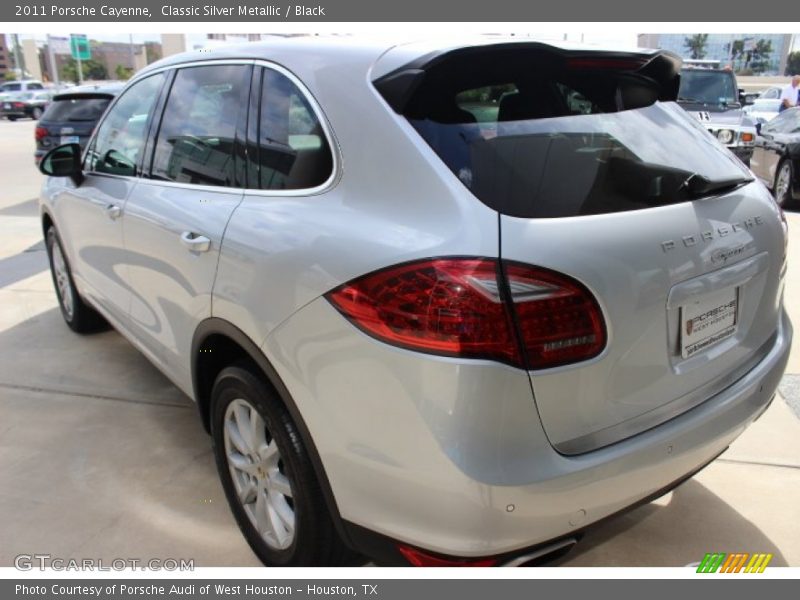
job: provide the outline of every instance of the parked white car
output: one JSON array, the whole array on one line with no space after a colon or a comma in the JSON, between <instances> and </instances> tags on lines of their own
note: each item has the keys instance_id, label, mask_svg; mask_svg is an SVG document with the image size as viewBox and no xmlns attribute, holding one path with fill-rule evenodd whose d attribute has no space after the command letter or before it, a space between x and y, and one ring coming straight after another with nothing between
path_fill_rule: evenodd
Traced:
<instances>
[{"instance_id":1,"label":"parked white car","mask_svg":"<svg viewBox=\"0 0 800 600\"><path fill-rule=\"evenodd\" d=\"M781 105L781 100L777 98L766 99L760 98L755 100L753 104L744 107L743 112L757 123L767 123L779 114Z\"/></svg>"}]
</instances>

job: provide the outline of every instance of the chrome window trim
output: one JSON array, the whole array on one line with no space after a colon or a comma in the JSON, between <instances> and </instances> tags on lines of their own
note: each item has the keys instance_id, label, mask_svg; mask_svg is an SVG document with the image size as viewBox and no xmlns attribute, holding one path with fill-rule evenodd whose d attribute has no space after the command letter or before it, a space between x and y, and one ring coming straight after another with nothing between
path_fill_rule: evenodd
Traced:
<instances>
[{"instance_id":1,"label":"chrome window trim","mask_svg":"<svg viewBox=\"0 0 800 600\"><path fill-rule=\"evenodd\" d=\"M271 69L287 77L300 91L308 102L320 123L331 152L333 164L329 178L318 186L293 190L263 190L255 188L228 187L167 181L145 177L134 177L141 182L209 192L226 191L252 197L302 197L319 195L329 191L340 181L342 161L340 146L327 117L314 96L307 87L293 72L279 64L263 59L206 59L174 64L154 69L133 78L126 87L112 102L96 128L86 148L90 147L97 131L118 100L131 86L147 77L166 71L203 66L226 65L247 65L260 66ZM98 174L93 171L88 174Z\"/></svg>"}]
</instances>

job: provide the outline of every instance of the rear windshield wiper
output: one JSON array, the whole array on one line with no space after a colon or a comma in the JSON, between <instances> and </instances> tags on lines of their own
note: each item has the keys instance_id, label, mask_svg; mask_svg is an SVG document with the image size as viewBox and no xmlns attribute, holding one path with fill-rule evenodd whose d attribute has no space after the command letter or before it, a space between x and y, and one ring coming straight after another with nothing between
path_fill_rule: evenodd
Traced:
<instances>
[{"instance_id":1,"label":"rear windshield wiper","mask_svg":"<svg viewBox=\"0 0 800 600\"><path fill-rule=\"evenodd\" d=\"M714 194L719 194L731 191L740 187L745 184L750 183L754 179L746 177L739 177L721 180L710 180L696 173L686 179L681 185L681 190L685 190L689 197L697 199Z\"/></svg>"}]
</instances>

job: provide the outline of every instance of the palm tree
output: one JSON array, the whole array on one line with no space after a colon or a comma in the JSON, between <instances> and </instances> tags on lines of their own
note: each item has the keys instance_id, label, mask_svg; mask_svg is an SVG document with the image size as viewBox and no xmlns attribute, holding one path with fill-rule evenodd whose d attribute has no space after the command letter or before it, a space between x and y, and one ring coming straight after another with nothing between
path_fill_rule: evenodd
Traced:
<instances>
[{"instance_id":1,"label":"palm tree","mask_svg":"<svg viewBox=\"0 0 800 600\"><path fill-rule=\"evenodd\" d=\"M696 34L684 39L684 46L689 50L691 59L703 59L706 55L706 49L708 38L708 34Z\"/></svg>"}]
</instances>

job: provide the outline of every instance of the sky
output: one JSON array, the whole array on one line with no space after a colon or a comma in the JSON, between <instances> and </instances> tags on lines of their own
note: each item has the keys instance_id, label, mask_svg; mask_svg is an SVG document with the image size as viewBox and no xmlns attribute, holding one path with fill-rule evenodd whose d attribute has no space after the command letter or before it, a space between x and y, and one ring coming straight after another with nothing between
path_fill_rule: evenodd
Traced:
<instances>
[{"instance_id":1,"label":"sky","mask_svg":"<svg viewBox=\"0 0 800 600\"><path fill-rule=\"evenodd\" d=\"M589 33L583 34L574 32L569 34L559 33L534 34L535 38L549 40L563 40L565 35L570 42L582 42L590 44L635 47L637 43L637 34L624 32L614 33ZM94 40L112 42L129 42L131 37L134 43L142 43L148 41L160 41L160 34L144 34L140 33L126 34L114 34L90 33L87 36ZM187 45L189 49L207 42L206 34L200 33L186 33ZM33 35L20 34L20 40L33 37L41 44L46 43L46 34L39 34ZM66 36L65 32L53 35Z\"/></svg>"}]
</instances>

